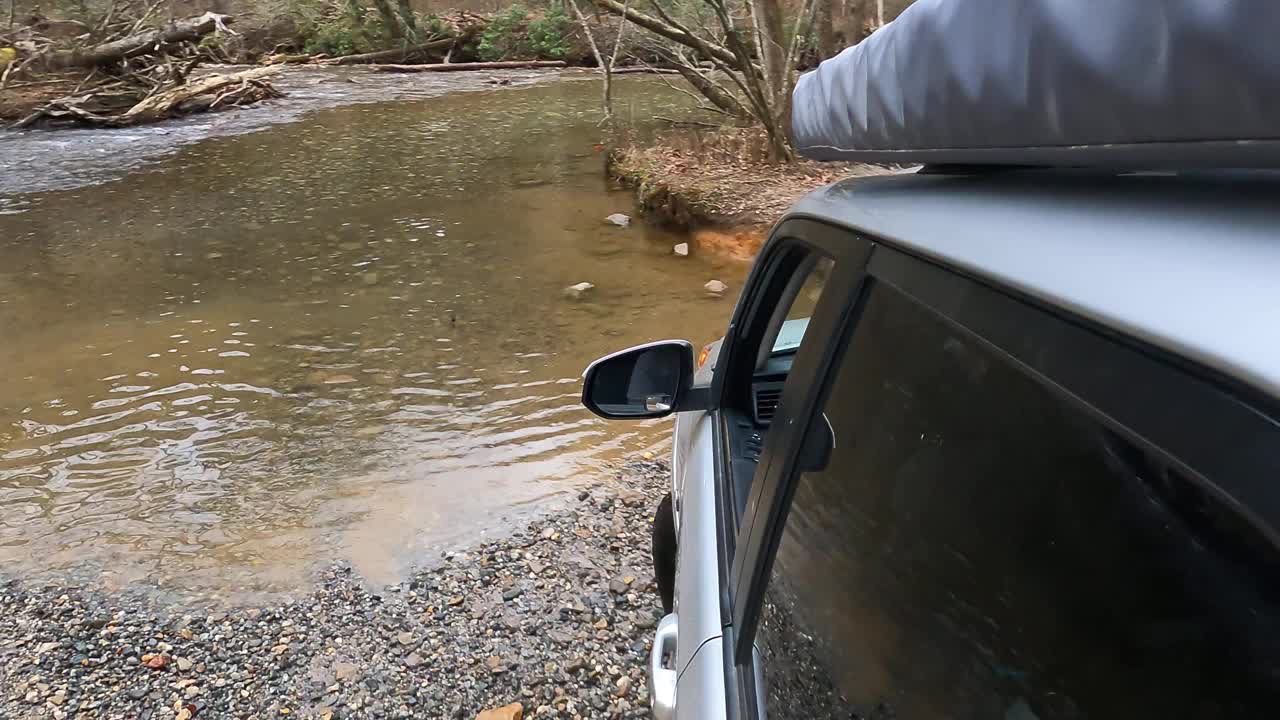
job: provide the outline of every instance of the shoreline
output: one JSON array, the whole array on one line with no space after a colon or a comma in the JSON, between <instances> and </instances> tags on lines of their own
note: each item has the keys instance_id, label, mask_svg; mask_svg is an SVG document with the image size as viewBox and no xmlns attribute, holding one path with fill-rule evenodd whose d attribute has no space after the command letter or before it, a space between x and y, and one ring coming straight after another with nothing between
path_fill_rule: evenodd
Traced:
<instances>
[{"instance_id":1,"label":"shoreline","mask_svg":"<svg viewBox=\"0 0 1280 720\"><path fill-rule=\"evenodd\" d=\"M440 565L412 573L404 581L373 593L347 566L334 565L321 573L313 589L281 604L189 609L163 606L127 591L111 592L54 582L5 581L0 591L0 716L13 717L177 718L211 717L400 718L472 718L485 710L521 703L524 717L648 717L645 667L652 631L662 614L649 557L651 512L668 489L668 463L658 460L623 461L597 484L580 492L561 513L535 519L503 539L485 541L445 555Z\"/></svg>"},{"instance_id":2,"label":"shoreline","mask_svg":"<svg viewBox=\"0 0 1280 720\"><path fill-rule=\"evenodd\" d=\"M820 163L803 159L783 165L768 162L762 155L763 142L758 129L726 128L709 131L666 135L641 145L629 144L612 151L606 162L607 177L632 190L642 213L658 223L690 234L691 250L737 261L751 262L766 240L773 225L797 199L815 189L847 177L886 174L894 170L872 165L845 163Z\"/></svg>"}]
</instances>

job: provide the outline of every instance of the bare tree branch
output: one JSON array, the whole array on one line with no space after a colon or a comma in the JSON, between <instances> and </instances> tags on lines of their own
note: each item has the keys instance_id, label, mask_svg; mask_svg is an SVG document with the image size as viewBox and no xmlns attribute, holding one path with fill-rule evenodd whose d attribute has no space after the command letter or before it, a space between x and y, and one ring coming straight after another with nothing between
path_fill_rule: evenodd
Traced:
<instances>
[{"instance_id":1,"label":"bare tree branch","mask_svg":"<svg viewBox=\"0 0 1280 720\"><path fill-rule=\"evenodd\" d=\"M714 45L694 35L686 30L682 30L659 19L632 9L614 0L591 0L600 8L615 15L623 16L629 21L669 40L708 54L712 58L734 66L738 64L739 58L723 46Z\"/></svg>"}]
</instances>

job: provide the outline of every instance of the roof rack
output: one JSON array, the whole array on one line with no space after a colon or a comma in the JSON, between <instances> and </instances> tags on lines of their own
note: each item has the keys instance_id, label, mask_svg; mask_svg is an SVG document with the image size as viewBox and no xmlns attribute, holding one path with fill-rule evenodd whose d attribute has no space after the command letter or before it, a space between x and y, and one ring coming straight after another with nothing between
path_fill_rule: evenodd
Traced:
<instances>
[{"instance_id":1,"label":"roof rack","mask_svg":"<svg viewBox=\"0 0 1280 720\"><path fill-rule=\"evenodd\" d=\"M1138 169L1221 168L1280 168L1280 42L1280 3L1273 0L1131 0L919 0L895 20L799 79L793 98L792 131L799 152L814 159L901 163L1091 167Z\"/></svg>"}]
</instances>

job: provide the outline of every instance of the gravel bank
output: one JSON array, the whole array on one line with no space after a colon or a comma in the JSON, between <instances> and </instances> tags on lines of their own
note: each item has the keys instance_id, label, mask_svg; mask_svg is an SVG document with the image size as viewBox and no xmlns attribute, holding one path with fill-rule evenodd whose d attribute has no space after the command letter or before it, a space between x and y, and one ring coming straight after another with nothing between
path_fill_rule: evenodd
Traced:
<instances>
[{"instance_id":1,"label":"gravel bank","mask_svg":"<svg viewBox=\"0 0 1280 720\"><path fill-rule=\"evenodd\" d=\"M472 718L485 709L521 702L525 717L646 717L648 701L643 674L651 632L661 614L648 554L651 513L667 486L667 466L659 461L627 462L600 485L581 493L564 511L515 529L509 537L445 556L442 564L374 594L345 567L330 567L307 595L282 606L199 609L166 607L160 598L142 599L54 585L27 585L17 579L0 586L0 717L105 718Z\"/></svg>"}]
</instances>

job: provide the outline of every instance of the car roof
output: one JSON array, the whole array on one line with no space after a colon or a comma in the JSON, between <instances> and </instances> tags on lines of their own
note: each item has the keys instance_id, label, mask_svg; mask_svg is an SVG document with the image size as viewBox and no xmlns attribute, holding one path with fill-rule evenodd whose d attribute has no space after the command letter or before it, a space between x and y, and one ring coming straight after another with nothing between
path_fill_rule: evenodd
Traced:
<instances>
[{"instance_id":1,"label":"car roof","mask_svg":"<svg viewBox=\"0 0 1280 720\"><path fill-rule=\"evenodd\" d=\"M999 172L909 173L846 180L813 192L796 203L786 217L806 217L870 234L886 243L1006 287L1188 359L1280 399L1280 179L1280 173L1269 171L1224 171L1185 173L1113 173L1065 170L1020 170Z\"/></svg>"}]
</instances>

